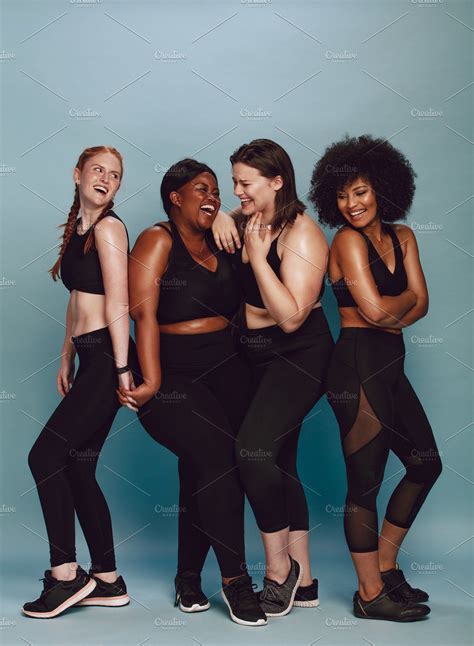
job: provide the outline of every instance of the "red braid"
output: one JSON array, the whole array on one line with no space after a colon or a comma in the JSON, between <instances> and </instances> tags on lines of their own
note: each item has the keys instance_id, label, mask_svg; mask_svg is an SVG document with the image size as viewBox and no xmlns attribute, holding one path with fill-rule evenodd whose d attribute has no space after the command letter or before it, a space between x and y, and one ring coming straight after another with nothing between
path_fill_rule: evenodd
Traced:
<instances>
[{"instance_id":1,"label":"red braid","mask_svg":"<svg viewBox=\"0 0 474 646\"><path fill-rule=\"evenodd\" d=\"M73 233L76 223L77 216L80 208L80 202L78 186L76 185L73 203L70 210L66 223L59 225L59 227L63 227L64 230L61 247L58 258L53 267L48 270L55 282L60 276L60 267L62 258Z\"/></svg>"}]
</instances>

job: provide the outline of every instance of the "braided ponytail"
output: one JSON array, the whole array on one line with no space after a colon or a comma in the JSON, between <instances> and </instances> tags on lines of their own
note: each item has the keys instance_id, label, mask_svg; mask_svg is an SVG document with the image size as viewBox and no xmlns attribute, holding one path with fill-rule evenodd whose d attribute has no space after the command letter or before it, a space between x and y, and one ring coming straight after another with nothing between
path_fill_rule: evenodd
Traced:
<instances>
[{"instance_id":1,"label":"braided ponytail","mask_svg":"<svg viewBox=\"0 0 474 646\"><path fill-rule=\"evenodd\" d=\"M63 255L70 240L76 225L76 221L80 206L79 190L77 184L76 184L73 203L66 222L58 226L64 228L61 247L60 249L59 256L53 267L48 270L55 282L60 276L60 268Z\"/></svg>"}]
</instances>

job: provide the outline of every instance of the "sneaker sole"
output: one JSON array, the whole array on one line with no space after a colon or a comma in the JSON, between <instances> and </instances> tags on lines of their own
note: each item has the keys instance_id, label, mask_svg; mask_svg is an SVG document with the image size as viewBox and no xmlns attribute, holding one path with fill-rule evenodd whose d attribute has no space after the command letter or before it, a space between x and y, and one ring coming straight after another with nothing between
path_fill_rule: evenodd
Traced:
<instances>
[{"instance_id":1,"label":"sneaker sole","mask_svg":"<svg viewBox=\"0 0 474 646\"><path fill-rule=\"evenodd\" d=\"M208 602L204 604L193 604L193 606L189 607L184 606L180 601L179 605L179 609L183 612L190 613L201 612L209 609L210 607L210 603Z\"/></svg>"},{"instance_id":2,"label":"sneaker sole","mask_svg":"<svg viewBox=\"0 0 474 646\"><path fill-rule=\"evenodd\" d=\"M400 623L405 623L417 621L425 619L429 613L425 615L417 617L410 617L397 619L393 618L394 619L383 617L372 617L359 613L353 612L354 616L365 619L374 620L379 620L395 622Z\"/></svg>"},{"instance_id":3,"label":"sneaker sole","mask_svg":"<svg viewBox=\"0 0 474 646\"><path fill-rule=\"evenodd\" d=\"M33 618L45 618L43 619L54 618L72 606L76 604L93 591L96 586L96 580L91 579L85 586L74 595L61 604L54 610L44 613L33 612L22 608L22 613Z\"/></svg>"},{"instance_id":4,"label":"sneaker sole","mask_svg":"<svg viewBox=\"0 0 474 646\"><path fill-rule=\"evenodd\" d=\"M300 564L300 570L297 582L296 582L288 607L283 611L279 613L268 613L264 611L267 617L279 617L287 615L291 610L294 605L294 598L302 580L304 572L303 573L303 568Z\"/></svg>"},{"instance_id":5,"label":"sneaker sole","mask_svg":"<svg viewBox=\"0 0 474 646\"><path fill-rule=\"evenodd\" d=\"M235 623L246 626L252 626L256 627L266 625L268 623L266 619L260 619L255 622L251 622L243 620L235 616L232 611L231 607L225 595L224 591L221 591L221 594L229 610L231 618Z\"/></svg>"},{"instance_id":6,"label":"sneaker sole","mask_svg":"<svg viewBox=\"0 0 474 646\"><path fill-rule=\"evenodd\" d=\"M320 603L318 598L314 600L298 601L294 600L293 607L302 607L307 608L314 607L318 607Z\"/></svg>"},{"instance_id":7,"label":"sneaker sole","mask_svg":"<svg viewBox=\"0 0 474 646\"><path fill-rule=\"evenodd\" d=\"M119 607L127 605L130 603L130 599L128 595L123 595L121 596L112 598L102 597L93 597L89 599L84 599L75 604L77 606L92 606L115 607Z\"/></svg>"}]
</instances>

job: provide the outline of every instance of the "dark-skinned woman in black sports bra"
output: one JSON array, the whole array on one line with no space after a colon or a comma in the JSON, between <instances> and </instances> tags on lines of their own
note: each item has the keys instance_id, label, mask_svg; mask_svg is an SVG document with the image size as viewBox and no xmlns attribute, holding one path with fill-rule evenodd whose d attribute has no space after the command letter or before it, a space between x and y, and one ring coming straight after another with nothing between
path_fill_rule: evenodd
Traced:
<instances>
[{"instance_id":1,"label":"dark-skinned woman in black sports bra","mask_svg":"<svg viewBox=\"0 0 474 646\"><path fill-rule=\"evenodd\" d=\"M327 380L328 398L339 423L348 484L344 522L345 536L359 578L359 587L352 600L356 617L412 622L429 614L426 592L409 586L396 562L400 546L432 486L441 472L441 464L432 430L425 413L404 372L405 351L402 330L424 316L428 309L428 295L415 237L409 226L391 223L405 218L413 200L415 174L408 160L386 141L365 135L331 144L314 168L310 197L323 224L339 228L332 243L329 264L329 275L339 307L341 329L332 358ZM391 448L407 470L390 497L380 535L378 524L376 502Z\"/></svg>"},{"instance_id":2,"label":"dark-skinned woman in black sports bra","mask_svg":"<svg viewBox=\"0 0 474 646\"><path fill-rule=\"evenodd\" d=\"M209 609L209 602L201 590L200 574L210 546L215 553L221 572L223 587L222 593L233 621L246 626L266 625L266 617L260 607L245 565L244 534L244 496L234 458L235 438L250 399L250 375L248 366L237 354L230 321L238 310L239 300L237 278L227 253L217 250L210 227L220 207L218 183L214 172L207 166L191 159L184 159L170 168L164 176L161 188L163 205L169 219L145 230L139 237L132 251L129 270L130 310L135 323L137 349L142 378L137 378L138 389L122 391L121 401L135 406L145 429L158 442L173 452L179 458L180 496L178 569L176 580L176 603L183 612L197 612Z\"/></svg>"},{"instance_id":3,"label":"dark-skinned woman in black sports bra","mask_svg":"<svg viewBox=\"0 0 474 646\"><path fill-rule=\"evenodd\" d=\"M75 196L64 230L58 259L50 271L54 280L60 277L70 294L67 310L66 331L56 385L62 400L44 427L29 454L29 464L37 486L50 544L51 569L45 572L43 593L36 601L25 604L23 613L34 618L53 618L73 605L123 606L130 603L123 577L117 577L110 512L95 475L99 455L120 405L116 391L118 384L129 389L133 381L127 364L134 345L129 333L127 265L128 261L128 235L125 225L112 210L114 197L120 186L123 173L123 156L114 148L99 146L83 150L74 170ZM75 513L78 518L90 551L91 569L88 575L76 562L75 535ZM74 364L76 352L80 360L76 376Z\"/></svg>"},{"instance_id":4,"label":"dark-skinned woman in black sports bra","mask_svg":"<svg viewBox=\"0 0 474 646\"><path fill-rule=\"evenodd\" d=\"M226 242L236 236L237 251L232 255L240 281L242 300L239 335L241 350L250 360L254 374L253 398L238 435L236 453L242 480L260 530L265 549L266 573L260 599L267 616L282 616L291 611L293 605L315 607L319 603L316 579L312 579L309 554L309 522L306 498L297 470L297 447L302 422L324 393L324 380L333 346L333 340L320 302L327 263L328 245L320 228L305 211L305 206L297 197L293 165L286 151L274 141L263 139L242 145L231 157L234 193L240 200L241 206L234 219L226 214L218 215L222 223L214 231L216 240L222 248L233 248Z\"/></svg>"}]
</instances>

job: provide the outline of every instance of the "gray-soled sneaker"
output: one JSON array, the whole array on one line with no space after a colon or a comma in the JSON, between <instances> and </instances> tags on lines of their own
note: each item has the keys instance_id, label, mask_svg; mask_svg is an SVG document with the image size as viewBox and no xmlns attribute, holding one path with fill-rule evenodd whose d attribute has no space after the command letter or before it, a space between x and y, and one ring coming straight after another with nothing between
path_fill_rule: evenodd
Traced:
<instances>
[{"instance_id":1,"label":"gray-soled sneaker","mask_svg":"<svg viewBox=\"0 0 474 646\"><path fill-rule=\"evenodd\" d=\"M319 607L318 588L318 580L314 578L312 584L305 586L300 585L296 591L294 599L294 607L303 607L307 608L312 607Z\"/></svg>"},{"instance_id":2,"label":"gray-soled sneaker","mask_svg":"<svg viewBox=\"0 0 474 646\"><path fill-rule=\"evenodd\" d=\"M264 576L264 588L259 594L260 604L262 609L268 617L277 617L284 616L290 612L294 604L295 595L303 576L303 570L301 565L289 555L290 563L290 570L286 580L281 584Z\"/></svg>"}]
</instances>

